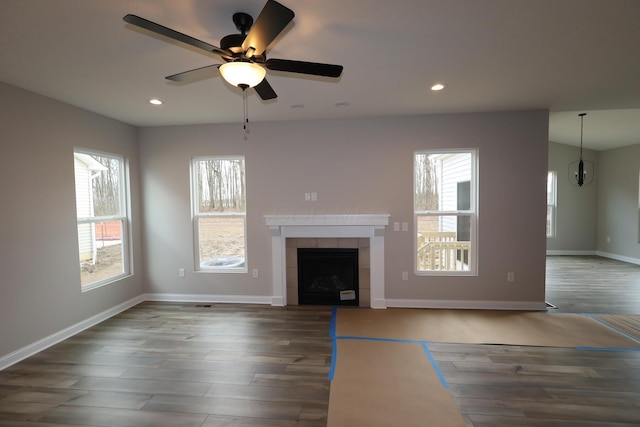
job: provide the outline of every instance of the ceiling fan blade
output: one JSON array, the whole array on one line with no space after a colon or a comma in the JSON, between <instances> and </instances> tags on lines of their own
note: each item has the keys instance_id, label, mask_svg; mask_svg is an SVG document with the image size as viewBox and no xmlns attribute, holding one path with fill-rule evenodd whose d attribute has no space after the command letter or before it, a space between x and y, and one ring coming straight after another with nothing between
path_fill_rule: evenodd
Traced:
<instances>
[{"instance_id":1,"label":"ceiling fan blade","mask_svg":"<svg viewBox=\"0 0 640 427\"><path fill-rule=\"evenodd\" d=\"M278 98L275 92L271 86L266 79L263 79L262 82L255 86L254 88L262 100L268 100Z\"/></svg>"},{"instance_id":2,"label":"ceiling fan blade","mask_svg":"<svg viewBox=\"0 0 640 427\"><path fill-rule=\"evenodd\" d=\"M217 70L220 66L220 64L216 64L214 65L206 66L179 73L165 77L168 80L176 82L181 82L193 79L200 78L205 78L212 77L218 74Z\"/></svg>"},{"instance_id":3,"label":"ceiling fan blade","mask_svg":"<svg viewBox=\"0 0 640 427\"><path fill-rule=\"evenodd\" d=\"M279 59L269 59L265 62L265 66L270 70L305 74L330 77L336 78L340 76L344 67L340 65L318 63Z\"/></svg>"},{"instance_id":4,"label":"ceiling fan blade","mask_svg":"<svg viewBox=\"0 0 640 427\"><path fill-rule=\"evenodd\" d=\"M184 43L203 50L214 53L227 58L233 57L230 53L220 48L210 44L164 26L132 14L127 14L123 19L125 22L150 31L155 33Z\"/></svg>"},{"instance_id":5,"label":"ceiling fan blade","mask_svg":"<svg viewBox=\"0 0 640 427\"><path fill-rule=\"evenodd\" d=\"M242 45L243 50L246 52L251 48L255 50L252 55L261 56L267 48L294 17L294 12L281 4L273 0L269 0L266 4L255 22L251 27Z\"/></svg>"}]
</instances>

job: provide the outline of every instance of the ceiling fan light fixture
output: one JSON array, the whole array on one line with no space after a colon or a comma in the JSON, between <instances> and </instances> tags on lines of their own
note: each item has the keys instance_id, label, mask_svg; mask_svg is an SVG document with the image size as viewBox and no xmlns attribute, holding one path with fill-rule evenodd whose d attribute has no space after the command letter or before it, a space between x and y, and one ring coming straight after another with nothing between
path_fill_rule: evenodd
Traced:
<instances>
[{"instance_id":1,"label":"ceiling fan light fixture","mask_svg":"<svg viewBox=\"0 0 640 427\"><path fill-rule=\"evenodd\" d=\"M223 78L229 83L234 86L247 88L248 87L254 87L260 83L264 78L266 74L266 70L262 67L252 62L240 61L224 63L218 68Z\"/></svg>"}]
</instances>

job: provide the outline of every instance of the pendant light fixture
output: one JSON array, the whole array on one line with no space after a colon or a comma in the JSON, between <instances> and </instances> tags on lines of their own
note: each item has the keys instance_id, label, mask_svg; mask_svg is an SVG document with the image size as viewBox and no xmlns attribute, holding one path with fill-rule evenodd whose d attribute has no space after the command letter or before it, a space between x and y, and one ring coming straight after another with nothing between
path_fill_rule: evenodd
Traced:
<instances>
[{"instance_id":1,"label":"pendant light fixture","mask_svg":"<svg viewBox=\"0 0 640 427\"><path fill-rule=\"evenodd\" d=\"M581 187L589 184L593 181L594 175L594 167L593 162L583 159L583 135L584 117L588 113L581 113L578 115L580 118L580 149L579 160L572 162L569 166L569 181L574 185Z\"/></svg>"}]
</instances>

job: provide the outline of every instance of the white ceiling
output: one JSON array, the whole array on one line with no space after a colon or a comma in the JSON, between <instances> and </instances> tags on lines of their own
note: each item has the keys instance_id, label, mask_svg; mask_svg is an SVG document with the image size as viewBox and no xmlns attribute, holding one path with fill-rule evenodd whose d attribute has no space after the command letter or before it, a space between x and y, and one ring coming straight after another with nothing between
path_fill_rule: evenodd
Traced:
<instances>
[{"instance_id":1,"label":"white ceiling","mask_svg":"<svg viewBox=\"0 0 640 427\"><path fill-rule=\"evenodd\" d=\"M340 64L345 67L341 79L318 78L268 71L267 78L279 99L263 102L250 89L249 120L259 121L539 109L550 109L550 140L571 145L579 144L580 124L578 113L585 112L584 147L598 150L640 143L640 0L280 0L297 15L268 51L268 57ZM256 18L267 0L0 0L0 80L133 125L144 126L233 122L242 122L241 91L228 85L218 75L187 84L166 82L164 76L220 62L219 58L145 32L125 23L121 18L130 12L217 46L223 36L237 32L231 19L233 12L244 11ZM434 82L446 82L447 89L436 94L428 89ZM157 97L166 103L154 108L146 100Z\"/></svg>"}]
</instances>

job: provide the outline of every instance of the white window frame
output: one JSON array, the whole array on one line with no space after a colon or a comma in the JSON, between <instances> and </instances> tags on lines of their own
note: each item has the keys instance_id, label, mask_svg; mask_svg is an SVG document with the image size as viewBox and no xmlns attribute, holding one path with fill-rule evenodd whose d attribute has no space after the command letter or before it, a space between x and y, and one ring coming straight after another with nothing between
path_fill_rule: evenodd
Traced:
<instances>
[{"instance_id":1,"label":"white window frame","mask_svg":"<svg viewBox=\"0 0 640 427\"><path fill-rule=\"evenodd\" d=\"M415 151L413 157L413 192L414 202L413 206L414 214L414 242L413 246L414 270L415 274L419 276L478 276L478 230L479 226L478 221L478 187L479 189L478 171L479 157L477 148L461 148L459 149L428 149ZM470 187L470 208L466 210L431 211L431 210L420 211L416 209L416 155L422 155L439 154L443 155L450 154L466 154L471 154ZM418 259L418 218L422 216L432 216L436 217L453 216L457 217L462 216L466 216L470 218L470 241L469 266L469 270L419 270Z\"/></svg>"},{"instance_id":2,"label":"white window frame","mask_svg":"<svg viewBox=\"0 0 640 427\"><path fill-rule=\"evenodd\" d=\"M546 230L546 238L556 238L557 214L557 171L548 171L547 178L547 213L550 217L549 221L550 221L548 230Z\"/></svg>"},{"instance_id":3,"label":"white window frame","mask_svg":"<svg viewBox=\"0 0 640 427\"><path fill-rule=\"evenodd\" d=\"M100 280L83 285L81 284L81 291L85 292L117 281L132 274L131 249L131 245L129 229L130 219L130 191L129 168L128 161L126 157L116 154L75 147L74 154L93 155L115 159L119 161L119 173L118 180L120 184L119 193L119 197L120 215L95 216L77 217L77 226L84 224L93 224L110 221L119 221L121 224L122 240L121 238L122 254L122 265L123 269L122 273ZM74 169L74 184L75 182L75 167Z\"/></svg>"},{"instance_id":4,"label":"white window frame","mask_svg":"<svg viewBox=\"0 0 640 427\"><path fill-rule=\"evenodd\" d=\"M192 158L190 164L190 174L191 200L194 247L194 271L208 273L248 273L247 244L247 226L246 203L246 164L245 157L240 155L232 155L230 156L204 156ZM198 183L200 178L197 175L198 168L195 163L208 160L238 160L242 161L245 168L245 198L244 202L246 210L242 213L223 213L211 212L203 213L199 212L199 208ZM226 266L222 267L210 266L202 266L200 262L200 234L199 223L201 218L206 218L208 217L240 217L244 218L244 262L242 266L238 267L234 267Z\"/></svg>"}]
</instances>

